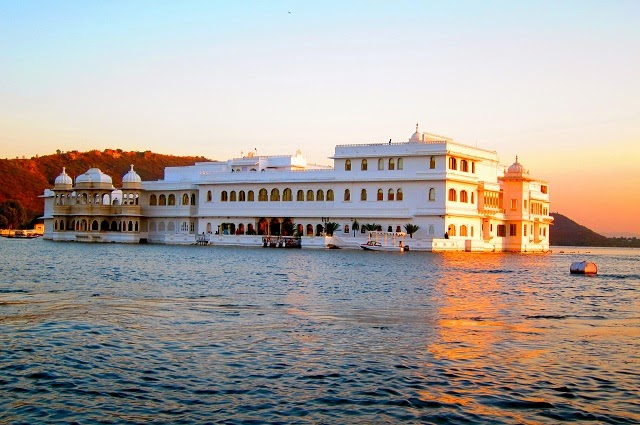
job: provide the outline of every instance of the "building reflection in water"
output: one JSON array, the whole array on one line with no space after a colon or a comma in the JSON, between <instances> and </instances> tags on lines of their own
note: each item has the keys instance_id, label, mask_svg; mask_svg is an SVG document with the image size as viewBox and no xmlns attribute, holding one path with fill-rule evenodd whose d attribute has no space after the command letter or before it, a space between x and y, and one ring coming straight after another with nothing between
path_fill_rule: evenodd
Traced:
<instances>
[{"instance_id":1,"label":"building reflection in water","mask_svg":"<svg viewBox=\"0 0 640 425\"><path fill-rule=\"evenodd\" d=\"M511 267L502 267L511 259L510 255L483 255L482 261L477 261L468 253L460 254L452 253L439 256L439 272L433 287L432 298L436 313L434 340L427 341L428 357L433 361L424 367L436 369L426 372L433 375L439 383L421 391L419 396L426 401L434 401L447 405L463 406L466 411L480 415L515 419L522 423L529 423L516 411L493 407L490 402L485 404L478 403L478 399L509 396L509 382L518 382L518 388L536 379L535 369L541 367L540 360L544 355L535 342L539 330L526 323L526 310L530 310L537 301L526 289L514 291L509 285L516 285L518 277ZM527 402L543 402L539 397L519 394L520 399L525 398Z\"/></svg>"}]
</instances>

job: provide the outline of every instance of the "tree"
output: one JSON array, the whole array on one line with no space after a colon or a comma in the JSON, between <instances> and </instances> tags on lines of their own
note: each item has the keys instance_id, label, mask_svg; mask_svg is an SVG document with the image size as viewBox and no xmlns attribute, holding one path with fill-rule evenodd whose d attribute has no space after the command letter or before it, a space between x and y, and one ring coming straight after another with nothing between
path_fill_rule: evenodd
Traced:
<instances>
[{"instance_id":1,"label":"tree","mask_svg":"<svg viewBox=\"0 0 640 425\"><path fill-rule=\"evenodd\" d=\"M382 227L381 225L374 223L369 223L371 224L367 224L363 225L363 228L367 231L379 231Z\"/></svg>"},{"instance_id":2,"label":"tree","mask_svg":"<svg viewBox=\"0 0 640 425\"><path fill-rule=\"evenodd\" d=\"M354 236L355 238L356 230L357 232L360 228L360 225L356 218L352 224L352 228Z\"/></svg>"},{"instance_id":3,"label":"tree","mask_svg":"<svg viewBox=\"0 0 640 425\"><path fill-rule=\"evenodd\" d=\"M340 229L341 225L339 223L333 222L327 222L325 226L325 231L326 235L331 236Z\"/></svg>"},{"instance_id":4,"label":"tree","mask_svg":"<svg viewBox=\"0 0 640 425\"><path fill-rule=\"evenodd\" d=\"M8 224L8 222L6 218L2 215L0 215L0 229L4 229L7 228Z\"/></svg>"},{"instance_id":5,"label":"tree","mask_svg":"<svg viewBox=\"0 0 640 425\"><path fill-rule=\"evenodd\" d=\"M26 213L21 203L15 200L10 199L0 204L0 215L4 217L7 222L6 226L11 229L11 228L16 229L22 226L22 225L26 219Z\"/></svg>"},{"instance_id":6,"label":"tree","mask_svg":"<svg viewBox=\"0 0 640 425\"><path fill-rule=\"evenodd\" d=\"M410 235L410 238L412 238L412 235L418 231L420 226L409 223L408 223L404 225L404 230L405 228L406 233Z\"/></svg>"},{"instance_id":7,"label":"tree","mask_svg":"<svg viewBox=\"0 0 640 425\"><path fill-rule=\"evenodd\" d=\"M296 227L296 225L289 217L285 218L282 224L282 234L285 236L290 236L294 234L294 230Z\"/></svg>"}]
</instances>

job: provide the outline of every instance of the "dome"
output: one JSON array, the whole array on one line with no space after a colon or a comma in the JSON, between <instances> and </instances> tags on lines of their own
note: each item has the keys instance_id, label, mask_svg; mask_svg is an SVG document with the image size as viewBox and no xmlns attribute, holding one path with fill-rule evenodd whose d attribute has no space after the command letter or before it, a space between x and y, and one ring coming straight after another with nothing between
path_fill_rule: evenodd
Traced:
<instances>
[{"instance_id":1,"label":"dome","mask_svg":"<svg viewBox=\"0 0 640 425\"><path fill-rule=\"evenodd\" d=\"M65 189L65 188L69 189L72 187L73 183L71 177L67 174L66 173L65 167L63 167L62 172L59 176L56 177L55 182L55 187L59 189Z\"/></svg>"},{"instance_id":2,"label":"dome","mask_svg":"<svg viewBox=\"0 0 640 425\"><path fill-rule=\"evenodd\" d=\"M80 187L89 188L100 188L107 189L112 188L112 178L97 168L92 168L76 178L76 186Z\"/></svg>"},{"instance_id":3,"label":"dome","mask_svg":"<svg viewBox=\"0 0 640 425\"><path fill-rule=\"evenodd\" d=\"M524 167L523 165L518 162L518 158L516 155L516 159L514 163L508 168L507 172L511 174L528 174L528 172Z\"/></svg>"},{"instance_id":4,"label":"dome","mask_svg":"<svg viewBox=\"0 0 640 425\"><path fill-rule=\"evenodd\" d=\"M123 176L122 180L123 186L124 187L126 188L139 187L142 180L140 176L134 171L134 167L132 164L129 172Z\"/></svg>"},{"instance_id":5,"label":"dome","mask_svg":"<svg viewBox=\"0 0 640 425\"><path fill-rule=\"evenodd\" d=\"M414 134L411 137L410 141L419 141L421 140L421 136L418 127L418 123L416 123L416 130Z\"/></svg>"}]
</instances>

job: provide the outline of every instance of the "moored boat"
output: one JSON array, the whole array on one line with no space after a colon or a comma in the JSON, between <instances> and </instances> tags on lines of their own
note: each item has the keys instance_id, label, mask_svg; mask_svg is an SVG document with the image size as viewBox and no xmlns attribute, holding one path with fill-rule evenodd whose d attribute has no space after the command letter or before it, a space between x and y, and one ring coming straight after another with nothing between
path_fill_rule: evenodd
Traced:
<instances>
[{"instance_id":1,"label":"moored boat","mask_svg":"<svg viewBox=\"0 0 640 425\"><path fill-rule=\"evenodd\" d=\"M409 246L405 245L404 240L406 233L402 232L391 232L373 231L369 233L369 237L366 243L361 244L360 247L365 250L376 251L380 251L401 252L409 250Z\"/></svg>"}]
</instances>

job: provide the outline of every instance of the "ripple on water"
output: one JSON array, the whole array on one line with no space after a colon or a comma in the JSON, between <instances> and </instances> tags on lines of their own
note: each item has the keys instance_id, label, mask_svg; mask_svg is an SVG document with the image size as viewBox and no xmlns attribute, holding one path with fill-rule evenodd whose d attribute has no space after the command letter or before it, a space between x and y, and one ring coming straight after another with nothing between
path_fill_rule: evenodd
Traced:
<instances>
[{"instance_id":1,"label":"ripple on water","mask_svg":"<svg viewBox=\"0 0 640 425\"><path fill-rule=\"evenodd\" d=\"M37 423L349 423L554 423L559 422L640 423L637 398L639 331L639 257L620 255L589 259L603 265L596 280L568 274L569 255L498 255L409 253L386 256L343 250L321 251L282 251L232 248L62 244L37 241L14 251L1 248L9 266L0 285L0 422ZM24 258L39 258L39 267L26 264ZM100 257L105 261L93 263L85 259Z\"/></svg>"}]
</instances>

